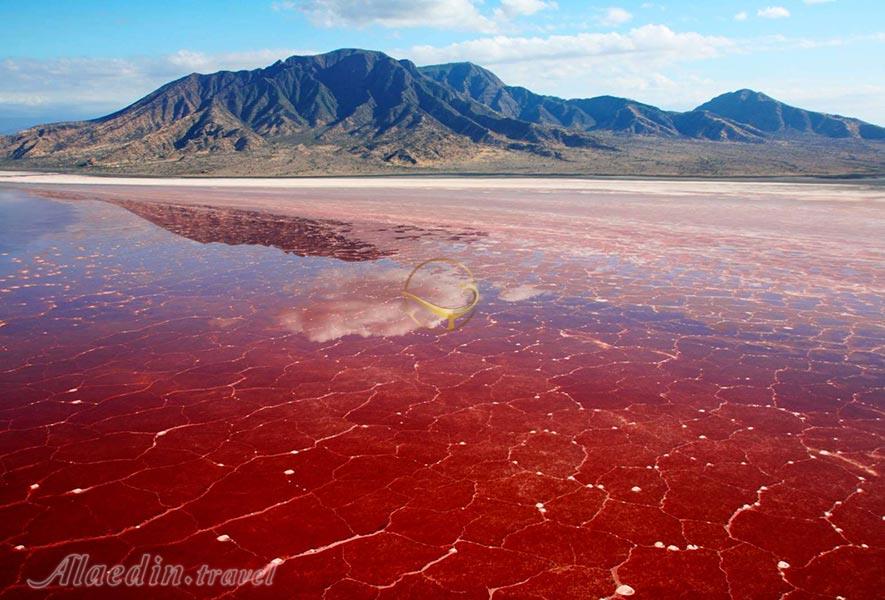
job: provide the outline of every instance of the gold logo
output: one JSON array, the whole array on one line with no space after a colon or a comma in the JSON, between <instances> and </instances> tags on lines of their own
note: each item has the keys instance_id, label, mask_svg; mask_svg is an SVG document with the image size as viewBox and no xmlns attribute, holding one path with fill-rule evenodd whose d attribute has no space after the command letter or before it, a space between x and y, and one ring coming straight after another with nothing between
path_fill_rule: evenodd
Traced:
<instances>
[{"instance_id":1,"label":"gold logo","mask_svg":"<svg viewBox=\"0 0 885 600\"><path fill-rule=\"evenodd\" d=\"M406 300L416 303L420 308L424 309L439 318L447 320L447 330L451 331L455 329L457 320L472 312L478 303L480 296L475 278L470 270L463 264L453 259L441 257L427 260L421 263L414 268L404 283L402 295ZM469 296L463 305L452 307L439 305L419 296L413 288L413 279L418 272L429 266L437 266L441 264L446 264L454 267L467 276L467 280L451 284L463 295L465 291ZM407 314L421 327L431 327L435 324L420 321L413 310ZM466 323L472 315L461 323Z\"/></svg>"}]
</instances>

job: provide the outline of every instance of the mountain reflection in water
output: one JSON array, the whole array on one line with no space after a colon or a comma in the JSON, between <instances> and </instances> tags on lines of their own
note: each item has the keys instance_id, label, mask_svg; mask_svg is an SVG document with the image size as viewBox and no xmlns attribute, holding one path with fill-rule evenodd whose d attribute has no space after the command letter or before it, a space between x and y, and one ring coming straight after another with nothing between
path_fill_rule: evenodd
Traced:
<instances>
[{"instance_id":1,"label":"mountain reflection in water","mask_svg":"<svg viewBox=\"0 0 885 600\"><path fill-rule=\"evenodd\" d=\"M250 244L274 247L299 256L324 256L352 262L374 260L394 254L393 250L383 250L370 243L349 236L352 226L344 221L311 219L301 217L263 213L256 211L204 206L194 206L114 200L116 204L162 228L192 240L203 243L217 242L232 245Z\"/></svg>"}]
</instances>

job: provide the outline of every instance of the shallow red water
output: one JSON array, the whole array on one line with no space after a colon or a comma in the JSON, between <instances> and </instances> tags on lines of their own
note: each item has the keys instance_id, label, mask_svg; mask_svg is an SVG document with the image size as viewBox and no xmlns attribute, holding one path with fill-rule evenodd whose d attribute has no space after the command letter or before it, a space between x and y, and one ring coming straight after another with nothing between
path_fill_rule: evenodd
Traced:
<instances>
[{"instance_id":1,"label":"shallow red water","mask_svg":"<svg viewBox=\"0 0 885 600\"><path fill-rule=\"evenodd\" d=\"M188 205L138 205L132 191L80 193L115 201L51 201L0 189L6 216L0 260L0 506L0 586L3 597L74 597L497 598L649 598L874 598L885 588L885 495L880 477L885 389L882 216L878 206L763 199L607 197L527 194L481 202L437 191L433 210L400 192L369 200L337 198L309 207L297 196L277 217ZM136 564L145 552L188 567L258 568L277 563L273 586L29 590L26 579L45 579L65 554L87 552L94 562ZM399 307L398 293L410 267L433 255L457 258L476 272L483 298L474 316L453 332L416 329Z\"/></svg>"}]
</instances>

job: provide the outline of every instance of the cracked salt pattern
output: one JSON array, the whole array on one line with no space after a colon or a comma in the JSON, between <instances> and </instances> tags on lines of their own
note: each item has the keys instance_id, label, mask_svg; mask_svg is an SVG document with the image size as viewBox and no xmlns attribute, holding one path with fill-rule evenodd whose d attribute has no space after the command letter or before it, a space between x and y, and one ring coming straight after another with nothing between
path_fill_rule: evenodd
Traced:
<instances>
[{"instance_id":1,"label":"cracked salt pattern","mask_svg":"<svg viewBox=\"0 0 885 600\"><path fill-rule=\"evenodd\" d=\"M520 193L474 206L435 190L433 209L401 210L409 198L335 198L309 206L297 196L286 201L305 218L282 227L277 219L233 210L139 205L138 191L77 191L78 201L47 201L5 189L0 204L33 210L0 247L0 453L2 457L0 597L29 596L24 580L45 577L68 552L88 552L104 562L134 564L144 551L162 554L167 563L245 568L278 567L274 587L164 590L171 597L420 598L874 598L883 590L885 496L880 478L885 376L881 205L711 196L660 199ZM477 274L483 296L477 315L462 329L447 333L394 326L380 287L390 272L442 254L463 261ZM376 269L371 295L355 284L315 288L325 274ZM359 300L343 328L326 306L347 306ZM92 590L87 597L144 597L129 590ZM190 193L223 206L227 197L207 190ZM431 224L441 214L454 215L443 229ZM56 588L53 596L83 595Z\"/></svg>"}]
</instances>

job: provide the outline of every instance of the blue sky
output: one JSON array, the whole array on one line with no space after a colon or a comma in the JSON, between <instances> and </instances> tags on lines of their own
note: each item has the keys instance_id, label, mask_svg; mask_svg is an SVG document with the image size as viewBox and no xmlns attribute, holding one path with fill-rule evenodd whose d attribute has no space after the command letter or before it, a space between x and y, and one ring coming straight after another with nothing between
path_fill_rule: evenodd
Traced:
<instances>
[{"instance_id":1,"label":"blue sky","mask_svg":"<svg viewBox=\"0 0 885 600\"><path fill-rule=\"evenodd\" d=\"M858 117L885 125L885 2L870 0L655 1L594 2L566 0L193 0L139 2L84 0L0 1L0 129L41 121L98 116L126 105L169 80L189 73L258 67L295 53L316 53L343 47L372 48L421 64L469 60L490 68L508 83L567 98L606 94L625 96L673 110L689 109L720 93L746 87L757 89L794 105Z\"/></svg>"}]
</instances>

